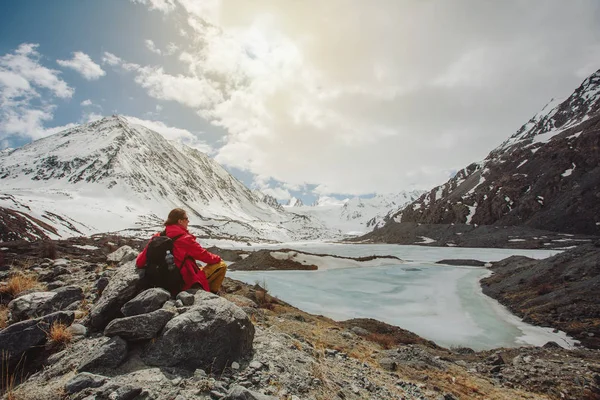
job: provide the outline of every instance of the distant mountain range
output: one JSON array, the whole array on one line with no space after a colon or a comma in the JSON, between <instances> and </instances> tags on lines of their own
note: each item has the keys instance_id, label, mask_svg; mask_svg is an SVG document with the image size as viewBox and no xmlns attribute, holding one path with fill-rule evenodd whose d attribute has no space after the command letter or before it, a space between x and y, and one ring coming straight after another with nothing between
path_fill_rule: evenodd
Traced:
<instances>
[{"instance_id":1,"label":"distant mountain range","mask_svg":"<svg viewBox=\"0 0 600 400\"><path fill-rule=\"evenodd\" d=\"M388 219L399 210L419 197L425 191L415 191L376 195L370 198L364 198L356 197L343 200L339 200L326 196L319 197L311 206L304 206L301 201L294 198L284 208L288 211L321 220L327 226L347 235L358 235L366 233L377 227L383 226Z\"/></svg>"}]
</instances>

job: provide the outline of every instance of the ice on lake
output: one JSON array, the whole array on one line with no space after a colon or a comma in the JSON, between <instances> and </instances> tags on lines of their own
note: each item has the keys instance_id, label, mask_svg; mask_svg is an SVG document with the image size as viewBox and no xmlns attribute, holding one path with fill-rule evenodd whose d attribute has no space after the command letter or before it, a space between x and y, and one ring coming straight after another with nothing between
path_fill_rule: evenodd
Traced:
<instances>
[{"instance_id":1,"label":"ice on lake","mask_svg":"<svg viewBox=\"0 0 600 400\"><path fill-rule=\"evenodd\" d=\"M533 258L544 258L557 254L557 250L542 250L443 248L393 245L348 245L316 243L292 243L260 247L273 249L288 248L314 253L356 257L374 255L392 255L404 259L407 263L359 268L340 268L338 263L330 268L314 271L229 271L230 277L252 284L265 282L270 293L300 309L313 314L319 314L338 320L357 318L373 318L406 329L446 347L465 346L478 350L502 347L512 347L528 345L542 345L549 341L554 341L564 347L573 347L574 341L561 332L554 333L553 329L532 326L523 322L496 301L484 295L478 281L492 272L484 268L438 265L435 261L446 259L477 259L483 261L496 261L512 255L523 255Z\"/></svg>"}]
</instances>

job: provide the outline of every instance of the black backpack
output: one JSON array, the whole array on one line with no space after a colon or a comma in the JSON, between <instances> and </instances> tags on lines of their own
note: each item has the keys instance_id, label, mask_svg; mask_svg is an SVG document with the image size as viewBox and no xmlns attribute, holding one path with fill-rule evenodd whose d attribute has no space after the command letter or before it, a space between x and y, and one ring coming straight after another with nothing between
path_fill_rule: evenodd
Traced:
<instances>
[{"instance_id":1,"label":"black backpack","mask_svg":"<svg viewBox=\"0 0 600 400\"><path fill-rule=\"evenodd\" d=\"M180 292L185 284L180 272L180 268L174 262L171 255L167 259L168 252L172 253L174 242L182 236L183 234L170 238L166 235L166 231L162 231L159 236L154 236L150 241L148 245L146 255L145 276L149 284L153 287L160 287L166 289L174 295Z\"/></svg>"}]
</instances>

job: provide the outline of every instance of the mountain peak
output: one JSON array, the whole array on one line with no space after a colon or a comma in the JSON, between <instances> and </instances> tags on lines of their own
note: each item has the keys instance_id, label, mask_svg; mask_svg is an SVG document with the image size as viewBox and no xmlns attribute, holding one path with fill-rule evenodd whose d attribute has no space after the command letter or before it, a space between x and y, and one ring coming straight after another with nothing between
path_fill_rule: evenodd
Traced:
<instances>
[{"instance_id":1,"label":"mountain peak","mask_svg":"<svg viewBox=\"0 0 600 400\"><path fill-rule=\"evenodd\" d=\"M143 126L130 123L124 116L112 115L93 122L66 130L28 144L9 153L0 153L0 179L4 188L60 190L93 192L98 198L122 196L139 200L169 202L167 208L184 204L202 204L202 215L216 215L236 217L243 220L257 218L250 216L256 213L267 219L275 212L259 200L246 187L227 172L217 163L204 154L182 145L174 145L157 133ZM205 207L211 203L215 207Z\"/></svg>"},{"instance_id":2,"label":"mountain peak","mask_svg":"<svg viewBox=\"0 0 600 400\"><path fill-rule=\"evenodd\" d=\"M286 205L286 207L299 207L304 206L302 200L295 197L292 197L288 202Z\"/></svg>"},{"instance_id":3,"label":"mountain peak","mask_svg":"<svg viewBox=\"0 0 600 400\"><path fill-rule=\"evenodd\" d=\"M532 144L539 142L545 142L560 133L588 119L597 114L600 110L600 69L594 73L587 77L581 84L567 99L557 100L553 99L543 107L541 111L534 116L513 135L495 150L490 154L499 154L515 145Z\"/></svg>"},{"instance_id":4,"label":"mountain peak","mask_svg":"<svg viewBox=\"0 0 600 400\"><path fill-rule=\"evenodd\" d=\"M433 189L408 206L393 218L397 222L411 222L437 224L455 223L480 225L527 226L539 229L574 234L600 234L598 191L600 155L596 150L600 132L597 128L600 123L600 69L583 81L565 101L552 101L548 104L499 147L491 151L484 161L473 163L461 170L446 183Z\"/></svg>"}]
</instances>

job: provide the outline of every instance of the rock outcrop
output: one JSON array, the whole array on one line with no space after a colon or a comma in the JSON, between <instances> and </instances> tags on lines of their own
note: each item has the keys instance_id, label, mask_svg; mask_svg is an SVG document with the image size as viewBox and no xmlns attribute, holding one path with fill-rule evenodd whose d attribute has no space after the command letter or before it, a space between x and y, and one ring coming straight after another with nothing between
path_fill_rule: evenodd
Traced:
<instances>
[{"instance_id":1,"label":"rock outcrop","mask_svg":"<svg viewBox=\"0 0 600 400\"><path fill-rule=\"evenodd\" d=\"M69 326L74 320L74 313L61 311L43 316L39 318L24 321L13 324L6 328L0 331L0 349L5 367L9 370L21 363L32 352L37 350L47 342L50 329L53 324L60 323Z\"/></svg>"},{"instance_id":2,"label":"rock outcrop","mask_svg":"<svg viewBox=\"0 0 600 400\"><path fill-rule=\"evenodd\" d=\"M484 293L498 300L518 315L524 317L527 322L559 329L578 339L585 345L592 348L600 349L600 270L599 266L600 254L600 242L580 246L547 259L537 260L519 256L514 256L492 264L493 275L481 281Z\"/></svg>"},{"instance_id":3,"label":"rock outcrop","mask_svg":"<svg viewBox=\"0 0 600 400\"><path fill-rule=\"evenodd\" d=\"M239 360L248 354L252 349L252 343L254 336L254 327L244 312L232 303L208 292L198 291L195 296L195 305L169 321L159 336L147 346L142 358L148 365L159 366L177 366L182 368L194 370L199 368L216 373L221 371L234 361Z\"/></svg>"},{"instance_id":4,"label":"rock outcrop","mask_svg":"<svg viewBox=\"0 0 600 400\"><path fill-rule=\"evenodd\" d=\"M134 261L131 261L118 268L116 272L103 291L101 296L90 312L90 320L91 326L97 329L102 329L113 319L121 315L121 308L130 300L148 286L143 279L143 270L138 270L135 266Z\"/></svg>"}]
</instances>

